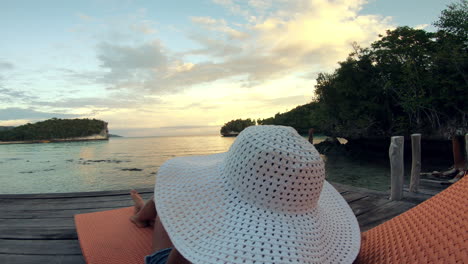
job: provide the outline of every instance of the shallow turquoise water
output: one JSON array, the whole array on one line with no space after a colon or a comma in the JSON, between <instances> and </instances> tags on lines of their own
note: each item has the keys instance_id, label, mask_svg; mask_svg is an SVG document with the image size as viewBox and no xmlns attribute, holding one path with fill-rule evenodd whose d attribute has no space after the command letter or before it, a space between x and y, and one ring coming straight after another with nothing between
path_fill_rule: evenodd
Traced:
<instances>
[{"instance_id":1,"label":"shallow turquoise water","mask_svg":"<svg viewBox=\"0 0 468 264\"><path fill-rule=\"evenodd\" d=\"M235 138L226 138L218 136L190 136L188 137L159 137L137 138L112 138L108 141L71 142L65 143L0 145L0 193L30 193L95 191L153 187L158 168L165 161L176 156L202 155L223 152L227 151ZM379 163L342 156L325 157L327 165L327 180L380 190L387 190L389 183L389 168L385 162ZM320 142L324 138L316 137L314 143Z\"/></svg>"}]
</instances>

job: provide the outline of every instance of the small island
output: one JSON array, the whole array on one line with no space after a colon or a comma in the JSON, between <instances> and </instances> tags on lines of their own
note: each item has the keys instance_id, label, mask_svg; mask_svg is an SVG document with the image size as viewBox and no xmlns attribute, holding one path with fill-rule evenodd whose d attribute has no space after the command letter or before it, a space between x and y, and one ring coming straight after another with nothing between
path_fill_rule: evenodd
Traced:
<instances>
[{"instance_id":1,"label":"small island","mask_svg":"<svg viewBox=\"0 0 468 264\"><path fill-rule=\"evenodd\" d=\"M0 130L0 144L41 143L79 141L102 140L108 140L109 136L108 129L108 123L101 120L93 119L61 119L54 118L47 120L31 124L30 123L16 127L3 127Z\"/></svg>"},{"instance_id":2,"label":"small island","mask_svg":"<svg viewBox=\"0 0 468 264\"><path fill-rule=\"evenodd\" d=\"M255 121L251 119L238 119L236 120L232 120L223 125L220 131L221 135L224 137L235 137L247 127L255 125Z\"/></svg>"}]
</instances>

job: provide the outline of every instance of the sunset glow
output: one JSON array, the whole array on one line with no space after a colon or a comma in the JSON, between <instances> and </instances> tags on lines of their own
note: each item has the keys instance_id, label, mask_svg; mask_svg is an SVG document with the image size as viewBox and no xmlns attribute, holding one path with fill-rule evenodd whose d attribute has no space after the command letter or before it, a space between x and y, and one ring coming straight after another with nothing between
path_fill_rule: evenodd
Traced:
<instances>
[{"instance_id":1,"label":"sunset glow","mask_svg":"<svg viewBox=\"0 0 468 264\"><path fill-rule=\"evenodd\" d=\"M247 1L225 0L177 1L121 1L99 0L75 1L22 1L4 2L0 11L2 36L0 60L0 126L20 125L53 117L64 118L96 118L109 122L110 132L126 136L187 135L217 134L224 123L237 118L266 118L313 100L315 80L319 72L330 72L351 52L353 41L365 48L387 30L404 25L432 30L431 22L436 20L439 13L450 1L430 1L334 0L251 0Z\"/></svg>"}]
</instances>

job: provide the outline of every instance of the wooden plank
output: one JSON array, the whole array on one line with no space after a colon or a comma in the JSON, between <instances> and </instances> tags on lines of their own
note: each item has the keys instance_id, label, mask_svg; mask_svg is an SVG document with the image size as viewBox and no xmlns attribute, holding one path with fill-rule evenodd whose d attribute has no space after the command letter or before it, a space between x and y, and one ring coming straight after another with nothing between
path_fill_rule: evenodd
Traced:
<instances>
[{"instance_id":1,"label":"wooden plank","mask_svg":"<svg viewBox=\"0 0 468 264\"><path fill-rule=\"evenodd\" d=\"M341 193L348 192L359 192L367 194L369 194L377 196L388 197L388 192L384 192L375 190L368 189L359 187L351 186L339 183L333 182L329 182L337 191Z\"/></svg>"},{"instance_id":2,"label":"wooden plank","mask_svg":"<svg viewBox=\"0 0 468 264\"><path fill-rule=\"evenodd\" d=\"M359 192L346 192L341 195L345 198L344 199L348 202L348 204L355 202L368 196L369 195Z\"/></svg>"},{"instance_id":3,"label":"wooden plank","mask_svg":"<svg viewBox=\"0 0 468 264\"><path fill-rule=\"evenodd\" d=\"M81 194L74 196L63 195L62 197L45 194L29 198L10 198L19 196L10 196L4 199L0 198L0 206L2 210L0 217L0 248L6 251L0 251L0 263L6 263L11 260L20 263L28 263L29 259L25 258L24 262L16 256L29 256L26 254L37 254L47 263L53 262L54 255L80 254L74 222L73 215L79 213L84 213L107 210L114 208L119 208L132 205L132 201L127 190L123 191L99 192ZM364 231L416 205L405 201L393 202L388 200L388 193L333 183L331 184L339 191L350 205L356 215L361 226L361 230ZM152 196L152 190L142 194L146 198ZM43 246L50 247L43 253ZM29 263L36 263L38 259L35 259ZM70 264L77 259L70 259ZM96 196L102 192L104 196ZM26 246L26 251L20 249Z\"/></svg>"},{"instance_id":4,"label":"wooden plank","mask_svg":"<svg viewBox=\"0 0 468 264\"><path fill-rule=\"evenodd\" d=\"M430 198L434 196L425 193L421 193L421 189L419 189L418 193L412 193L411 191L410 193L408 188L404 188L404 196L403 201L407 201L413 203L418 204L425 201Z\"/></svg>"},{"instance_id":5,"label":"wooden plank","mask_svg":"<svg viewBox=\"0 0 468 264\"><path fill-rule=\"evenodd\" d=\"M60 218L56 219L56 218L47 219L41 218L43 219L0 219L0 228L4 228L31 227L40 227L46 229L46 228L51 229L66 227L74 227L74 222L73 218Z\"/></svg>"},{"instance_id":6,"label":"wooden plank","mask_svg":"<svg viewBox=\"0 0 468 264\"><path fill-rule=\"evenodd\" d=\"M75 227L56 227L52 229L41 227L21 227L17 228L5 227L0 227L0 239L5 239L28 240L47 240L51 239L64 240L64 239L69 240L77 239L77 235Z\"/></svg>"},{"instance_id":7,"label":"wooden plank","mask_svg":"<svg viewBox=\"0 0 468 264\"><path fill-rule=\"evenodd\" d=\"M0 263L7 264L15 264L19 263L24 264L50 263L57 264L85 264L84 258L80 255L34 255L12 254L0 254Z\"/></svg>"},{"instance_id":8,"label":"wooden plank","mask_svg":"<svg viewBox=\"0 0 468 264\"><path fill-rule=\"evenodd\" d=\"M25 214L27 214L27 211L40 210L74 210L83 209L106 208L113 208L133 206L133 202L130 200L116 200L118 201L98 202L72 203L68 204L57 204L59 205L31 202L30 204L16 205L12 204L2 205L2 211L25 211Z\"/></svg>"},{"instance_id":9,"label":"wooden plank","mask_svg":"<svg viewBox=\"0 0 468 264\"><path fill-rule=\"evenodd\" d=\"M420 180L421 184L422 189L423 188L440 191L445 189L451 185L453 183L446 180L440 180L426 179L422 179Z\"/></svg>"},{"instance_id":10,"label":"wooden plank","mask_svg":"<svg viewBox=\"0 0 468 264\"><path fill-rule=\"evenodd\" d=\"M38 199L34 198L28 199L0 199L0 206L4 204L19 204L17 205L32 203L30 202L54 204L67 203L93 202L98 202L122 200L131 200L131 196L128 192L127 194L111 196L91 197L87 197L65 198L48 198ZM152 193L144 193L140 195L146 200L152 196Z\"/></svg>"},{"instance_id":11,"label":"wooden plank","mask_svg":"<svg viewBox=\"0 0 468 264\"><path fill-rule=\"evenodd\" d=\"M27 200L23 200L21 204L16 203L1 205L4 212L0 217L0 219L11 218L35 218L39 217L46 218L50 218L67 217L71 214L106 210L114 208L118 208L132 206L133 202L129 197L124 200L119 200L94 202L90 202L62 203L64 202L43 203L42 200L38 200L32 199L28 204ZM367 194L360 192L355 192L349 191L342 194L348 202L367 196ZM68 209L69 210L74 212L67 213Z\"/></svg>"},{"instance_id":12,"label":"wooden plank","mask_svg":"<svg viewBox=\"0 0 468 264\"><path fill-rule=\"evenodd\" d=\"M8 254L41 255L81 255L81 249L78 240L22 240L0 239L0 254Z\"/></svg>"},{"instance_id":13,"label":"wooden plank","mask_svg":"<svg viewBox=\"0 0 468 264\"><path fill-rule=\"evenodd\" d=\"M105 191L83 192L59 193L34 194L4 194L0 195L0 199L48 199L52 198L56 199L65 198L91 197L109 196L122 195L128 195L129 190L116 190L114 191ZM155 189L151 188L142 188L136 190L140 193L153 193Z\"/></svg>"},{"instance_id":14,"label":"wooden plank","mask_svg":"<svg viewBox=\"0 0 468 264\"><path fill-rule=\"evenodd\" d=\"M129 195L128 197L121 197L120 199L102 200L92 201L94 200L82 201L77 200L73 201L62 201L42 202L42 200L22 200L17 202L5 203L0 203L0 208L5 209L18 210L17 207L21 210L40 210L40 208L60 208L64 209L68 208L72 209L73 208L79 208L84 205L88 205L86 207L90 205L101 207L106 204L127 204L131 205L133 204L132 200Z\"/></svg>"},{"instance_id":15,"label":"wooden plank","mask_svg":"<svg viewBox=\"0 0 468 264\"><path fill-rule=\"evenodd\" d=\"M347 186L342 184L337 183L329 182L339 193L343 193L349 191L349 187L348 189Z\"/></svg>"},{"instance_id":16,"label":"wooden plank","mask_svg":"<svg viewBox=\"0 0 468 264\"><path fill-rule=\"evenodd\" d=\"M79 214L103 211L121 208L123 207L106 207L104 208L79 209L61 210L52 209L48 210L35 210L23 211L19 210L9 211L3 211L1 215L0 214L0 219L26 219L49 218L73 218L75 214Z\"/></svg>"},{"instance_id":17,"label":"wooden plank","mask_svg":"<svg viewBox=\"0 0 468 264\"><path fill-rule=\"evenodd\" d=\"M403 201L390 201L367 212L358 216L357 217L359 223L361 227L361 231L365 231L378 225L406 211L415 206L416 204L411 203Z\"/></svg>"},{"instance_id":18,"label":"wooden plank","mask_svg":"<svg viewBox=\"0 0 468 264\"><path fill-rule=\"evenodd\" d=\"M368 212L378 207L390 202L390 200L386 199L381 199L377 198L374 196L369 196L362 199L356 201L352 203L348 203L356 216L359 216Z\"/></svg>"},{"instance_id":19,"label":"wooden plank","mask_svg":"<svg viewBox=\"0 0 468 264\"><path fill-rule=\"evenodd\" d=\"M420 187L418 189L418 194L429 196L431 197L436 195L442 191L442 189L436 189L428 188L424 186L424 187L420 185ZM409 191L409 190L406 186L404 189L405 191Z\"/></svg>"}]
</instances>

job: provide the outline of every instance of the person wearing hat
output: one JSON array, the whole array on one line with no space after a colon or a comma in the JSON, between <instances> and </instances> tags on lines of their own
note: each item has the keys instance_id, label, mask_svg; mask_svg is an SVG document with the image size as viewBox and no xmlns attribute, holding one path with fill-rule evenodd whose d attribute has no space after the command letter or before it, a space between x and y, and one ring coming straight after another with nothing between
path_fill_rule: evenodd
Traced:
<instances>
[{"instance_id":1,"label":"person wearing hat","mask_svg":"<svg viewBox=\"0 0 468 264\"><path fill-rule=\"evenodd\" d=\"M145 204L138 194L132 190L132 197L135 202L135 215L130 219L139 226L145 226L150 220L154 220L153 254L145 258L146 263L346 263L352 263L358 254L360 246L360 230L355 216L346 201L325 179L325 170L324 163L314 146L290 127L278 126L250 126L240 133L228 151L224 153L202 156L179 157L169 160L162 165L158 172L155 187L154 198Z\"/></svg>"}]
</instances>

